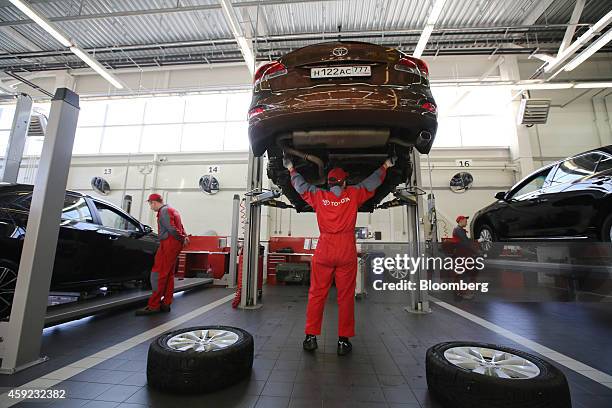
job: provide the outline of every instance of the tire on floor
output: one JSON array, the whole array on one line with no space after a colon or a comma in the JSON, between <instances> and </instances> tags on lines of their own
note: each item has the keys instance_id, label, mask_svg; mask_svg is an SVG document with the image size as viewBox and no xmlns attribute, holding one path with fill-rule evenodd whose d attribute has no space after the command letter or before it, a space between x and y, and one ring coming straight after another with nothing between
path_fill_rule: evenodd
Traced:
<instances>
[{"instance_id":1,"label":"tire on floor","mask_svg":"<svg viewBox=\"0 0 612 408\"><path fill-rule=\"evenodd\" d=\"M438 344L428 349L426 356L426 375L429 392L446 407L463 408L571 408L570 392L566 378L560 370L542 359L522 351L497 345L472 342L447 342Z\"/></svg>"},{"instance_id":2,"label":"tire on floor","mask_svg":"<svg viewBox=\"0 0 612 408\"><path fill-rule=\"evenodd\" d=\"M253 363L254 347L253 337L246 331L238 328L225 326L200 326L180 329L163 334L150 344L148 353L147 372L148 385L160 391L175 393L202 393L214 391L228 386L235 383L248 376L251 372Z\"/></svg>"}]
</instances>

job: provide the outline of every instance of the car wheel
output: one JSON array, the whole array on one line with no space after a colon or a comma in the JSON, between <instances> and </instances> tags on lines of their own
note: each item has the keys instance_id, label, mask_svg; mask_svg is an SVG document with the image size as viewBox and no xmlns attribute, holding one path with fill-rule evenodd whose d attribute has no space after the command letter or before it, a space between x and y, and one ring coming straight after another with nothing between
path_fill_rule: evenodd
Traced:
<instances>
[{"instance_id":1,"label":"car wheel","mask_svg":"<svg viewBox=\"0 0 612 408\"><path fill-rule=\"evenodd\" d=\"M437 344L426 352L426 376L429 390L445 407L462 408L571 408L571 399L567 381L563 373L551 364L542 359L522 351L497 345L471 342L449 342Z\"/></svg>"},{"instance_id":2,"label":"car wheel","mask_svg":"<svg viewBox=\"0 0 612 408\"><path fill-rule=\"evenodd\" d=\"M612 242L612 215L605 220L603 224L602 235L602 240L608 242Z\"/></svg>"},{"instance_id":3,"label":"car wheel","mask_svg":"<svg viewBox=\"0 0 612 408\"><path fill-rule=\"evenodd\" d=\"M18 265L8 260L0 260L0 320L5 320L9 318L11 310L17 279Z\"/></svg>"},{"instance_id":4,"label":"car wheel","mask_svg":"<svg viewBox=\"0 0 612 408\"><path fill-rule=\"evenodd\" d=\"M162 391L176 393L198 393L209 392L226 387L239 381L249 375L253 366L254 344L253 337L247 332L238 328L223 326L203 326L197 327L185 328L167 333L159 337L150 345L148 353L147 374L148 385Z\"/></svg>"},{"instance_id":5,"label":"car wheel","mask_svg":"<svg viewBox=\"0 0 612 408\"><path fill-rule=\"evenodd\" d=\"M487 224L483 224L485 225L480 226L476 234L478 241L479 239L481 250L491 256L496 256L501 252L501 248L497 242L497 236L495 232L492 227Z\"/></svg>"}]
</instances>

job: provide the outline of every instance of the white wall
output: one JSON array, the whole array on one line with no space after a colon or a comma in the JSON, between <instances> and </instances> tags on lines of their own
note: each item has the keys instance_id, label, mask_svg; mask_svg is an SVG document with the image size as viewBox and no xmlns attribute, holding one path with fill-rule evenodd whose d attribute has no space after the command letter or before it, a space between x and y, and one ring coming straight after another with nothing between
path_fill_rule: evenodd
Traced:
<instances>
[{"instance_id":1,"label":"white wall","mask_svg":"<svg viewBox=\"0 0 612 408\"><path fill-rule=\"evenodd\" d=\"M164 193L170 204L180 209L189 233L199 234L211 229L228 235L231 222L231 201L234 194L244 194L246 183L247 153L200 153L196 154L169 154L157 157L150 155L134 155L127 166L128 156L77 156L73 158L69 180L69 188L94 194L89 184L92 177L101 176L105 168L111 168L111 174L106 176L113 190L108 200L120 205L124 192L133 196L133 215L152 225L154 220L145 205L140 213L142 198L153 191ZM516 172L516 155L507 149L465 149L438 149L431 153L433 187L440 218L446 218L449 233L457 214L470 215L493 200L494 193L509 188L521 175ZM606 89L593 100L592 96L601 90L590 91L580 97L581 90L532 91L531 97L551 97L553 105L548 123L527 129L535 168L543 163L601 145L612 137L610 123L612 100ZM126 92L139 93L201 91L215 89L249 89L249 73L241 63L212 67L207 66L120 71L117 75L131 87ZM486 71L491 71L488 79L501 78L506 67L491 69L498 57L426 57L434 80L480 79ZM317 236L316 222L313 214L297 214L289 210L277 210L264 207L264 230L272 235ZM360 214L357 225L383 231L383 240L400 240L405 238L405 224L404 209L380 210L372 214ZM598 55L571 73L560 76L557 80L612 80L612 56ZM110 88L105 81L87 70L72 71L73 88L84 97L118 96L119 92ZM474 160L474 165L470 170L475 179L473 189L463 194L455 194L448 189L448 181L459 169L454 161L461 158ZM209 163L220 165L221 192L214 196L206 196L198 190L197 183ZM505 56L507 65L516 58L519 78L526 79L541 65L539 61L522 57ZM29 79L43 87L51 90L60 82L54 73L33 73ZM138 171L147 166L158 169L146 177ZM429 174L425 171L422 176L425 187L429 186ZM20 84L17 90L38 94ZM515 133L525 132L519 126ZM424 169L427 162L423 157ZM508 109L514 109L509 102Z\"/></svg>"},{"instance_id":2,"label":"white wall","mask_svg":"<svg viewBox=\"0 0 612 408\"><path fill-rule=\"evenodd\" d=\"M238 193L242 198L245 192L248 157L246 153L227 153L183 153L152 155L101 155L87 156L79 155L73 156L68 181L68 189L85 193L111 202L120 207L125 193L133 197L131 214L146 224L155 226L155 217L143 200L153 191L162 194L168 203L179 210L189 233L200 234L213 230L222 235L230 234L233 195ZM436 196L441 232L452 230L454 217L460 214L471 215L485 204L491 202L495 192L507 189L515 180L515 169L510 163L508 149L499 148L465 149L449 149L436 149L431 155L433 192ZM263 207L262 239L272 236L318 236L318 230L314 214ZM358 226L369 226L371 231L381 231L383 241L401 240L406 238L405 208L395 208L358 215ZM216 175L221 185L221 191L215 195L206 195L199 190L198 183L200 177L208 172L210 166L218 166L219 171ZM453 175L462 170L468 170L474 177L474 187L466 193L458 194L450 191L449 182ZM112 192L103 197L91 188L91 179L96 176L103 177L109 182ZM33 182L34 173L28 165L29 159L22 164L20 182ZM422 177L425 188L429 191L429 175L426 157L422 157ZM472 159L472 166L468 169L461 169L454 161L459 159ZM269 180L264 178L264 187L272 187Z\"/></svg>"}]
</instances>

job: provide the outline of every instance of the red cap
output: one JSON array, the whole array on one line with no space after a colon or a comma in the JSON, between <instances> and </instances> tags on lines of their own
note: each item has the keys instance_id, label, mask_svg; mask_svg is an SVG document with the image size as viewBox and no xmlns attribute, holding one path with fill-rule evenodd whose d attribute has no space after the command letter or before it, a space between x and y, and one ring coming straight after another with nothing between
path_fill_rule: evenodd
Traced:
<instances>
[{"instance_id":1,"label":"red cap","mask_svg":"<svg viewBox=\"0 0 612 408\"><path fill-rule=\"evenodd\" d=\"M340 183L344 181L348 176L348 173L346 172L341 168L334 168L328 172L328 181L330 181L336 183Z\"/></svg>"},{"instance_id":2,"label":"red cap","mask_svg":"<svg viewBox=\"0 0 612 408\"><path fill-rule=\"evenodd\" d=\"M468 220L466 219L470 218L467 216L459 215L456 219L456 221L457 223L464 219Z\"/></svg>"},{"instance_id":3,"label":"red cap","mask_svg":"<svg viewBox=\"0 0 612 408\"><path fill-rule=\"evenodd\" d=\"M150 194L147 201L149 202L154 201L161 202L163 201L162 196L156 193L152 193L154 194Z\"/></svg>"}]
</instances>

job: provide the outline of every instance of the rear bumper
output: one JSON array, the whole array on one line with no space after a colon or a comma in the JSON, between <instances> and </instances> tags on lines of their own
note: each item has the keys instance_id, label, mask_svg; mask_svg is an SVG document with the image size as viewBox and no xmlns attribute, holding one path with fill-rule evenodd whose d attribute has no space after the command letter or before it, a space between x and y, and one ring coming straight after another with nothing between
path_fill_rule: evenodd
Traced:
<instances>
[{"instance_id":1,"label":"rear bumper","mask_svg":"<svg viewBox=\"0 0 612 408\"><path fill-rule=\"evenodd\" d=\"M261 107L263 111L249 120L249 137L254 155L259 156L275 143L277 136L299 130L315 130L341 128L387 128L391 130L394 137L398 137L407 143L414 144L421 131L428 131L433 136L429 144L416 148L422 153L428 153L433 143L437 126L436 115L420 107L421 100L433 100L432 98L410 92L402 94L393 90L382 92L372 92L366 93L362 91L337 93L324 91L305 93L299 96L283 95L256 98L253 107Z\"/></svg>"}]
</instances>

